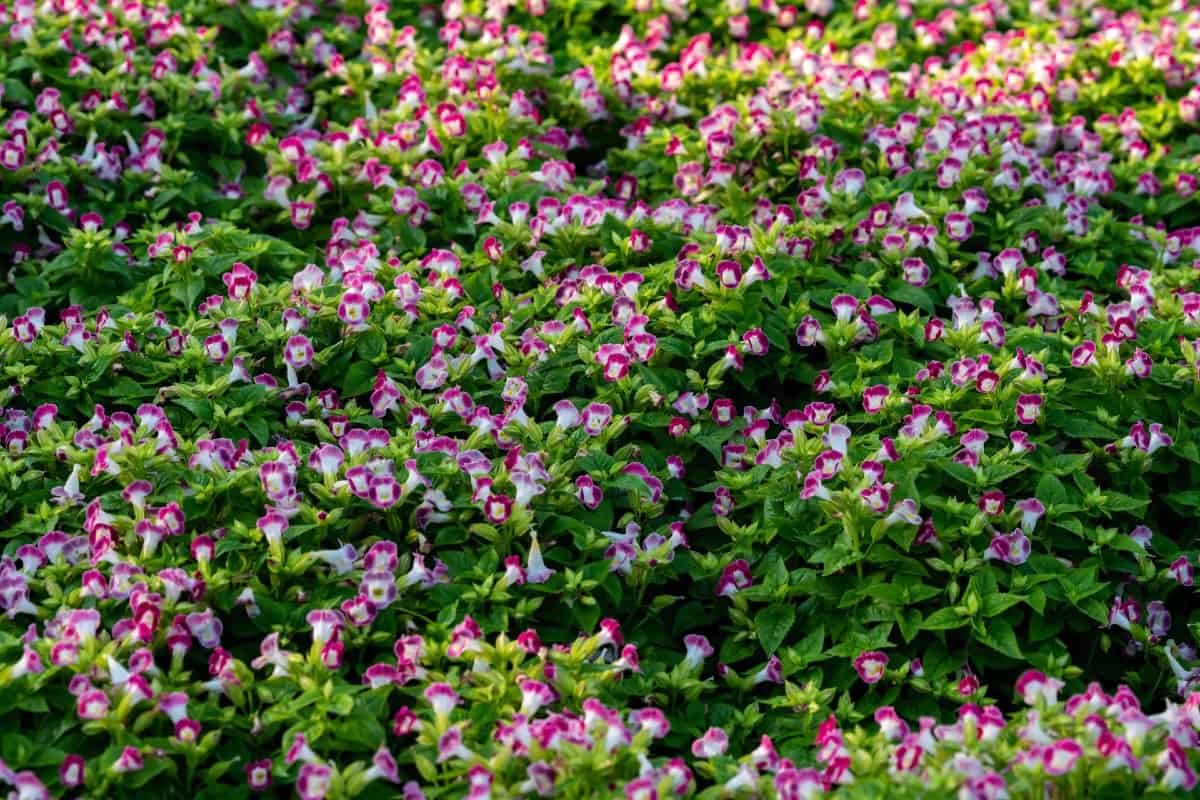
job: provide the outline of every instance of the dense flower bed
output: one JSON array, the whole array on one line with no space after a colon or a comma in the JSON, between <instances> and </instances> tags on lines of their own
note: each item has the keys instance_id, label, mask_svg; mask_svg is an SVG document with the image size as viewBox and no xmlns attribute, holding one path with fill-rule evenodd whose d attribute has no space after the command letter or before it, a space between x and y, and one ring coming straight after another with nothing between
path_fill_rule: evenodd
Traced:
<instances>
[{"instance_id":1,"label":"dense flower bed","mask_svg":"<svg viewBox=\"0 0 1200 800\"><path fill-rule=\"evenodd\" d=\"M0 263L0 780L15 796L388 797L780 796L1114 797L1193 790L1200 759L1200 666L1192 579L1200 515L1200 10L1184 2L869 2L742 0L448 0L440 6L308 0L17 0L0 4Z\"/></svg>"}]
</instances>

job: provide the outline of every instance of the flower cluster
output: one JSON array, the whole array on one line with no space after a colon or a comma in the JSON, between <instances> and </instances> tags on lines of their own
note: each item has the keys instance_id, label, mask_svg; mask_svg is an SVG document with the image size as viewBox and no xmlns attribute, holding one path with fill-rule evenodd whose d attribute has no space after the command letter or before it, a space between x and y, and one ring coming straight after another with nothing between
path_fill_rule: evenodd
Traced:
<instances>
[{"instance_id":1,"label":"flower cluster","mask_svg":"<svg viewBox=\"0 0 1200 800\"><path fill-rule=\"evenodd\" d=\"M726 755L727 740L721 728L712 728L692 746L708 762L706 771L729 792L772 792L779 798L817 797L833 791L845 797L873 797L882 792L901 797L952 796L974 800L1005 797L1035 797L1051 791L1096 796L1123 790L1176 794L1195 789L1198 779L1187 754L1196 743L1200 694L1190 694L1182 705L1168 702L1164 711L1146 715L1134 693L1125 685L1109 696L1097 683L1063 701L1059 699L1062 682L1030 669L1017 680L1016 694L1026 708L1007 715L994 705L961 704L952 725L924 715L913 725L891 706L879 707L874 714L877 730L845 729L832 714L818 727L814 766L800 766L778 752L770 736L764 735L755 749L739 759Z\"/></svg>"},{"instance_id":2,"label":"flower cluster","mask_svg":"<svg viewBox=\"0 0 1200 800\"><path fill-rule=\"evenodd\" d=\"M1200 493L1200 230L1197 219L1200 11L1184 3L1119 11L1097 3L779 3L772 0L452 0L421 7L406 3L17 1L0 8L0 364L0 782L18 797L290 791L303 797L588 796L608 792L646 800L710 791L806 798L833 791L991 798L1192 789L1200 746L1200 620L1192 599Z\"/></svg>"}]
</instances>

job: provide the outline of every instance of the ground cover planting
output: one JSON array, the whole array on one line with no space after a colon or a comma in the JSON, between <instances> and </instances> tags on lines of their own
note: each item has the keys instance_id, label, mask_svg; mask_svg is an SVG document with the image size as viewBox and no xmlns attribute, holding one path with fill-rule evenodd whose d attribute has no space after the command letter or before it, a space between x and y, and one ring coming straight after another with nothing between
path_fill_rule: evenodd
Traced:
<instances>
[{"instance_id":1,"label":"ground cover planting","mask_svg":"<svg viewBox=\"0 0 1200 800\"><path fill-rule=\"evenodd\" d=\"M303 0L7 0L0 5L0 784L9 797L400 798L944 797L987 798L1178 796L1195 791L1200 760L1200 618L1193 577L1200 535L1200 7L1188 2L872 2L744 0L447 0L441 4Z\"/></svg>"}]
</instances>

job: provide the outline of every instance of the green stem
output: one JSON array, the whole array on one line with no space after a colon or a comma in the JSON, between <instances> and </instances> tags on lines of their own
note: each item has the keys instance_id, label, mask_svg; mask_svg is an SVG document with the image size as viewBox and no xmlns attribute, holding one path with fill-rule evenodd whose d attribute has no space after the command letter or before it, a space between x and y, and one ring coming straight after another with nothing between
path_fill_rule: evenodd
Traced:
<instances>
[{"instance_id":1,"label":"green stem","mask_svg":"<svg viewBox=\"0 0 1200 800\"><path fill-rule=\"evenodd\" d=\"M861 582L864 576L862 561L863 554L861 550L859 531L856 523L848 521L844 523L844 528L850 540L853 553L855 557L855 565L858 578Z\"/></svg>"}]
</instances>

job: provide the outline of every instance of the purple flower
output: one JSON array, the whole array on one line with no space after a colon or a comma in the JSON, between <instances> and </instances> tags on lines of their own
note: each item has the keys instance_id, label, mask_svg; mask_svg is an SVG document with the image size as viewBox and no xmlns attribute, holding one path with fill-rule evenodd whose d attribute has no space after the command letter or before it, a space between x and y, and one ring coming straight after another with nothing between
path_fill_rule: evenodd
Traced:
<instances>
[{"instance_id":1,"label":"purple flower","mask_svg":"<svg viewBox=\"0 0 1200 800\"><path fill-rule=\"evenodd\" d=\"M561 399L552 407L557 416L556 427L564 430L568 430L579 425L581 421L582 417L577 407L570 400Z\"/></svg>"},{"instance_id":2,"label":"purple flower","mask_svg":"<svg viewBox=\"0 0 1200 800\"><path fill-rule=\"evenodd\" d=\"M438 750L437 763L442 763L453 759L470 760L474 754L463 745L461 728L453 727L443 733L438 740Z\"/></svg>"},{"instance_id":3,"label":"purple flower","mask_svg":"<svg viewBox=\"0 0 1200 800\"><path fill-rule=\"evenodd\" d=\"M204 350L209 359L214 363L219 364L223 363L228 356L230 351L230 346L228 340L221 334L215 334L208 337L204 340Z\"/></svg>"},{"instance_id":4,"label":"purple flower","mask_svg":"<svg viewBox=\"0 0 1200 800\"><path fill-rule=\"evenodd\" d=\"M85 780L85 762L82 756L75 754L67 754L60 765L59 772L60 781L64 787L69 789L81 786Z\"/></svg>"},{"instance_id":5,"label":"purple flower","mask_svg":"<svg viewBox=\"0 0 1200 800\"><path fill-rule=\"evenodd\" d=\"M400 783L398 766L394 758L383 744L372 756L372 766L364 772L363 778L368 782L381 778L391 783Z\"/></svg>"},{"instance_id":6,"label":"purple flower","mask_svg":"<svg viewBox=\"0 0 1200 800\"><path fill-rule=\"evenodd\" d=\"M1045 747L1042 752L1042 764L1047 774L1053 776L1060 776L1069 773L1074 767L1076 763L1083 755L1083 749L1076 741L1069 739L1061 739Z\"/></svg>"},{"instance_id":7,"label":"purple flower","mask_svg":"<svg viewBox=\"0 0 1200 800\"><path fill-rule=\"evenodd\" d=\"M728 748L728 736L724 730L718 727L710 727L701 737L693 741L691 751L694 757L700 759L709 759L724 755Z\"/></svg>"},{"instance_id":8,"label":"purple flower","mask_svg":"<svg viewBox=\"0 0 1200 800\"><path fill-rule=\"evenodd\" d=\"M314 348L308 337L298 334L290 337L286 343L284 356L285 362L290 368L301 369L311 364L314 354Z\"/></svg>"},{"instance_id":9,"label":"purple flower","mask_svg":"<svg viewBox=\"0 0 1200 800\"><path fill-rule=\"evenodd\" d=\"M860 654L854 660L854 667L859 677L864 683L871 684L879 682L884 676L889 659L886 654L878 651L868 651Z\"/></svg>"},{"instance_id":10,"label":"purple flower","mask_svg":"<svg viewBox=\"0 0 1200 800\"><path fill-rule=\"evenodd\" d=\"M583 429L590 436L598 436L605 430L612 418L612 408L606 404L595 402L588 405L583 412Z\"/></svg>"},{"instance_id":11,"label":"purple flower","mask_svg":"<svg viewBox=\"0 0 1200 800\"><path fill-rule=\"evenodd\" d=\"M264 791L271 786L272 779L271 775L272 763L270 759L264 759L245 764L245 770L247 778L247 783L252 790L258 792Z\"/></svg>"},{"instance_id":12,"label":"purple flower","mask_svg":"<svg viewBox=\"0 0 1200 800\"><path fill-rule=\"evenodd\" d=\"M1096 346L1094 342L1089 340L1084 342L1073 349L1071 357L1071 364L1075 367L1087 367L1096 364L1095 354L1096 350Z\"/></svg>"},{"instance_id":13,"label":"purple flower","mask_svg":"<svg viewBox=\"0 0 1200 800\"><path fill-rule=\"evenodd\" d=\"M876 414L882 411L890 394L890 390L888 386L884 385L875 385L864 390L862 400L864 410L869 414Z\"/></svg>"},{"instance_id":14,"label":"purple flower","mask_svg":"<svg viewBox=\"0 0 1200 800\"><path fill-rule=\"evenodd\" d=\"M388 510L398 502L402 493L402 486L390 475L383 475L370 478L368 489L368 498L372 505L381 510Z\"/></svg>"},{"instance_id":15,"label":"purple flower","mask_svg":"<svg viewBox=\"0 0 1200 800\"><path fill-rule=\"evenodd\" d=\"M1035 670L1028 670L1021 675L1016 684L1016 692L1026 704L1032 706L1042 702L1051 707L1058 702L1058 692L1064 685L1062 681L1053 678L1049 678L1042 672Z\"/></svg>"},{"instance_id":16,"label":"purple flower","mask_svg":"<svg viewBox=\"0 0 1200 800\"><path fill-rule=\"evenodd\" d=\"M223 625L220 619L216 617L211 609L207 609L201 612L194 612L186 616L186 622L188 630L199 642L205 649L212 649L218 646L223 629Z\"/></svg>"},{"instance_id":17,"label":"purple flower","mask_svg":"<svg viewBox=\"0 0 1200 800\"><path fill-rule=\"evenodd\" d=\"M424 691L424 698L429 702L438 718L446 718L459 702L461 698L448 683L432 683Z\"/></svg>"},{"instance_id":18,"label":"purple flower","mask_svg":"<svg viewBox=\"0 0 1200 800\"><path fill-rule=\"evenodd\" d=\"M715 651L705 636L694 634L690 634L684 637L684 642L686 650L685 663L690 670L700 668L707 657L713 655Z\"/></svg>"},{"instance_id":19,"label":"purple flower","mask_svg":"<svg viewBox=\"0 0 1200 800\"><path fill-rule=\"evenodd\" d=\"M716 584L715 592L717 596L731 597L741 590L750 587L752 583L749 562L744 559L738 559L733 561L724 568L721 575Z\"/></svg>"},{"instance_id":20,"label":"purple flower","mask_svg":"<svg viewBox=\"0 0 1200 800\"><path fill-rule=\"evenodd\" d=\"M112 771L116 773L122 773L142 770L144 764L142 755L138 749L131 746L126 746L111 767Z\"/></svg>"},{"instance_id":21,"label":"purple flower","mask_svg":"<svg viewBox=\"0 0 1200 800\"><path fill-rule=\"evenodd\" d=\"M626 377L632 360L624 344L601 344L596 354L595 361L601 366L604 379L613 382L618 381Z\"/></svg>"},{"instance_id":22,"label":"purple flower","mask_svg":"<svg viewBox=\"0 0 1200 800\"><path fill-rule=\"evenodd\" d=\"M1031 550L1030 541L1021 530L1016 530L1008 534L995 534L984 555L985 559L996 559L1012 565L1019 565L1028 560Z\"/></svg>"},{"instance_id":23,"label":"purple flower","mask_svg":"<svg viewBox=\"0 0 1200 800\"><path fill-rule=\"evenodd\" d=\"M337 309L339 319L351 330L363 330L367 328L367 320L370 314L370 306L366 299L360 291L350 290L343 294Z\"/></svg>"},{"instance_id":24,"label":"purple flower","mask_svg":"<svg viewBox=\"0 0 1200 800\"><path fill-rule=\"evenodd\" d=\"M1181 585L1185 587L1191 587L1193 584L1193 569L1187 555L1181 555L1168 567L1168 574Z\"/></svg>"},{"instance_id":25,"label":"purple flower","mask_svg":"<svg viewBox=\"0 0 1200 800\"><path fill-rule=\"evenodd\" d=\"M603 500L603 492L590 476L586 475L582 475L576 479L575 484L577 488L577 494L578 498L583 505L590 510L594 510L599 507Z\"/></svg>"},{"instance_id":26,"label":"purple flower","mask_svg":"<svg viewBox=\"0 0 1200 800\"><path fill-rule=\"evenodd\" d=\"M1041 415L1044 402L1041 395L1033 394L1021 394L1018 399L1016 407L1016 413L1017 421L1023 425L1031 425L1036 423Z\"/></svg>"},{"instance_id":27,"label":"purple flower","mask_svg":"<svg viewBox=\"0 0 1200 800\"><path fill-rule=\"evenodd\" d=\"M311 626L314 643L322 646L334 639L338 635L343 623L343 617L338 611L324 609L314 609L307 614L306 621Z\"/></svg>"},{"instance_id":28,"label":"purple flower","mask_svg":"<svg viewBox=\"0 0 1200 800\"><path fill-rule=\"evenodd\" d=\"M974 226L970 219L966 214L959 212L950 212L944 217L945 230L946 236L952 240L958 242L963 242L970 238L974 230Z\"/></svg>"},{"instance_id":29,"label":"purple flower","mask_svg":"<svg viewBox=\"0 0 1200 800\"><path fill-rule=\"evenodd\" d=\"M92 689L79 694L77 700L77 714L81 720L98 720L103 719L107 716L110 705L109 698L101 690Z\"/></svg>"},{"instance_id":30,"label":"purple flower","mask_svg":"<svg viewBox=\"0 0 1200 800\"><path fill-rule=\"evenodd\" d=\"M239 262L232 265L231 271L221 275L226 286L229 299L236 301L244 300L249 297L251 291L257 283L258 276L243 263Z\"/></svg>"},{"instance_id":31,"label":"purple flower","mask_svg":"<svg viewBox=\"0 0 1200 800\"><path fill-rule=\"evenodd\" d=\"M296 785L301 800L323 800L331 787L332 781L332 771L330 767L315 763L305 763L300 769Z\"/></svg>"},{"instance_id":32,"label":"purple flower","mask_svg":"<svg viewBox=\"0 0 1200 800\"><path fill-rule=\"evenodd\" d=\"M1022 513L1021 528L1025 533L1032 533L1037 523L1044 514L1046 510L1043 504L1037 498L1029 498L1024 500L1019 501L1014 505L1015 509Z\"/></svg>"},{"instance_id":33,"label":"purple flower","mask_svg":"<svg viewBox=\"0 0 1200 800\"><path fill-rule=\"evenodd\" d=\"M398 594L395 577L392 572L378 570L365 572L359 584L359 590L362 596L366 598L374 609L385 609L394 602Z\"/></svg>"}]
</instances>

